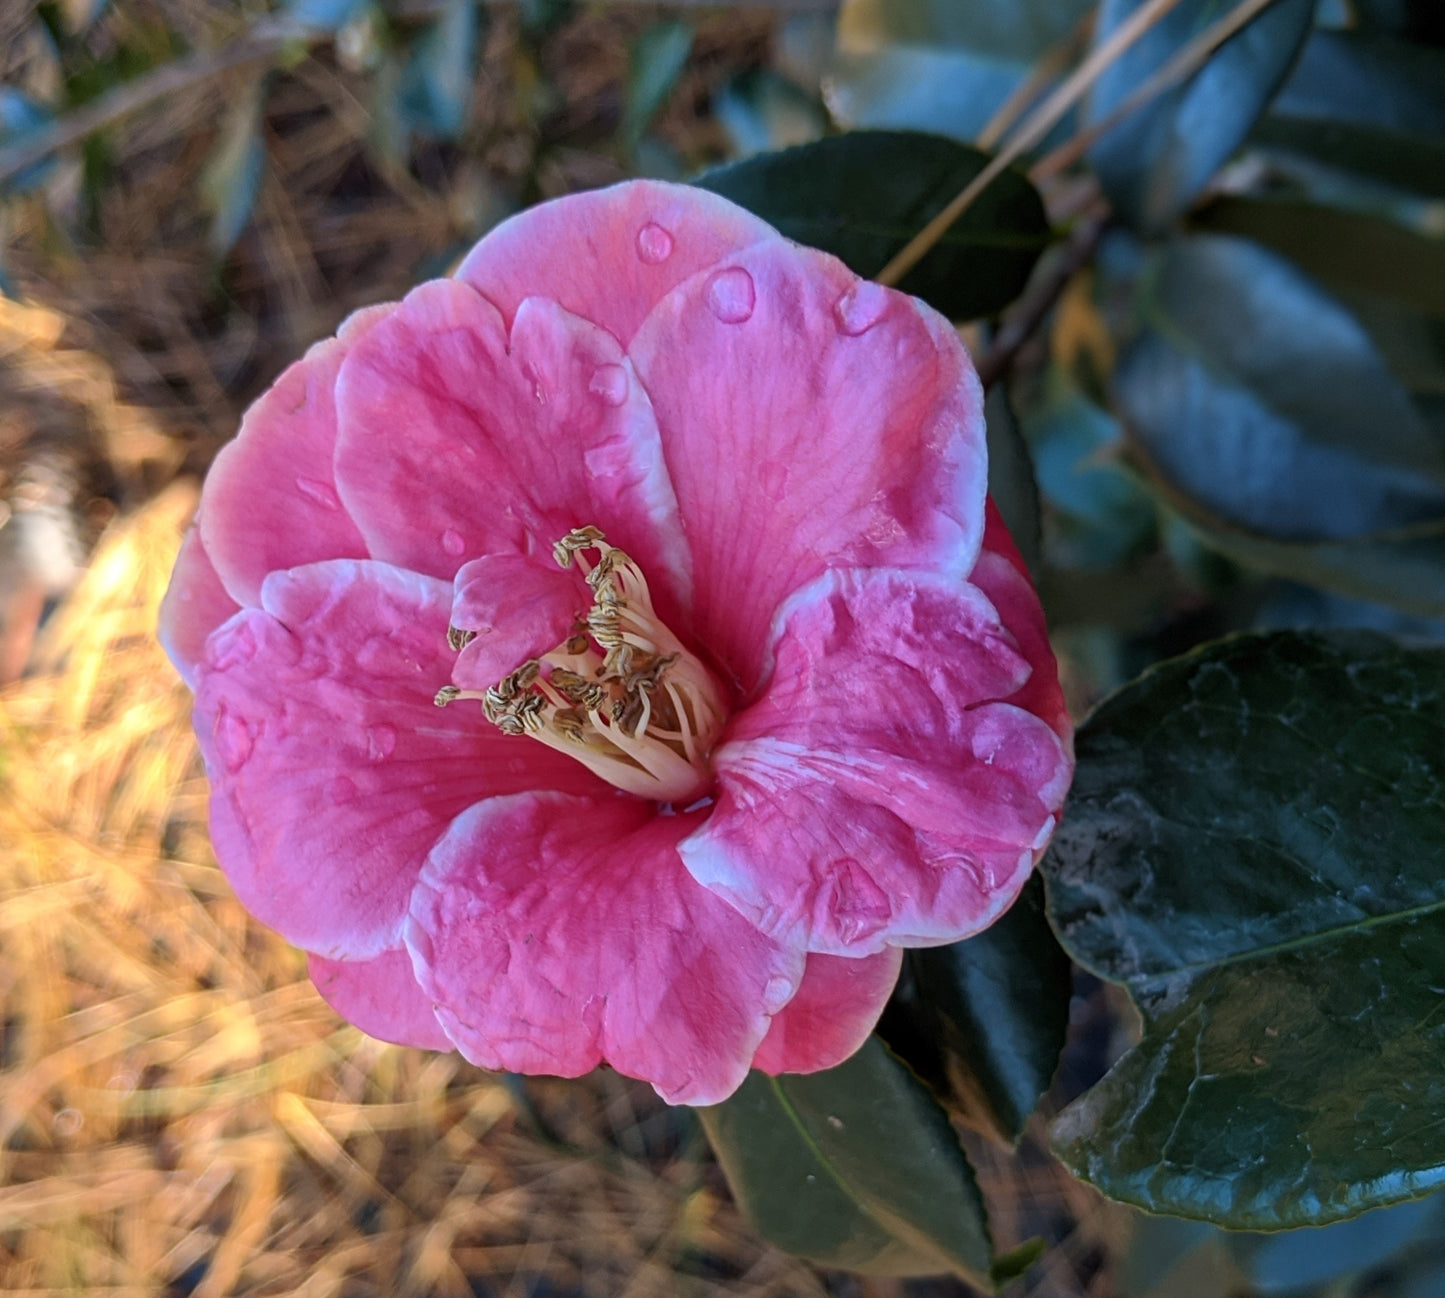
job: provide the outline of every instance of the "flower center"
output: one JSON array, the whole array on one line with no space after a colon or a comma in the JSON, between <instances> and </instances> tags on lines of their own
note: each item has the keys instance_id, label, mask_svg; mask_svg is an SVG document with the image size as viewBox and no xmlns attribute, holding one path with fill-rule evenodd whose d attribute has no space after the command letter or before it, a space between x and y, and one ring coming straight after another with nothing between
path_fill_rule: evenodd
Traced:
<instances>
[{"instance_id":1,"label":"flower center","mask_svg":"<svg viewBox=\"0 0 1445 1298\"><path fill-rule=\"evenodd\" d=\"M708 757L727 713L723 693L712 675L656 615L645 576L630 556L606 543L602 531L590 526L575 529L556 543L552 554L563 569L576 563L592 593L592 605L563 642L540 657L527 660L482 694L447 686L435 696L438 707L465 698L480 699L486 718L506 734L530 737L574 758L620 789L661 802L687 803L706 793L712 780ZM459 651L473 638L473 632L452 628L448 642Z\"/></svg>"}]
</instances>

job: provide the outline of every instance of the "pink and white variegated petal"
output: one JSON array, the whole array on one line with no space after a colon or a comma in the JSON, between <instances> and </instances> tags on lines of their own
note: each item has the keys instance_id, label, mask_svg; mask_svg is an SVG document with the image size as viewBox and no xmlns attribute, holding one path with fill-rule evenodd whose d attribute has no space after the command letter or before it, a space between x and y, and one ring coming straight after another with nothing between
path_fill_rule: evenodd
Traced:
<instances>
[{"instance_id":1,"label":"pink and white variegated petal","mask_svg":"<svg viewBox=\"0 0 1445 1298\"><path fill-rule=\"evenodd\" d=\"M308 972L319 993L338 1014L370 1036L394 1044L448 1052L453 1046L439 1025L430 999L423 993L413 973L410 957L405 948L396 948L364 961L337 961L314 955L308 957Z\"/></svg>"},{"instance_id":2,"label":"pink and white variegated petal","mask_svg":"<svg viewBox=\"0 0 1445 1298\"><path fill-rule=\"evenodd\" d=\"M903 951L889 947L876 954L855 959L814 953L808 956L803 980L794 998L774 1018L753 1062L754 1067L769 1074L818 1072L839 1065L859 1049L877 1023L898 979Z\"/></svg>"},{"instance_id":3,"label":"pink and white variegated petal","mask_svg":"<svg viewBox=\"0 0 1445 1298\"><path fill-rule=\"evenodd\" d=\"M604 802L541 793L487 801L461 816L432 854L415 893L406 936L422 985L438 1006L438 1019L465 1057L485 1067L574 1077L605 1061L624 1074L648 1081L669 1103L706 1104L724 1099L740 1084L774 1014L791 999L803 974L804 956L766 939L725 903L695 884L677 858L676 843L698 825L699 813L661 817L643 800L620 797Z\"/></svg>"},{"instance_id":4,"label":"pink and white variegated petal","mask_svg":"<svg viewBox=\"0 0 1445 1298\"><path fill-rule=\"evenodd\" d=\"M262 608L244 610L210 637L198 672L195 723L212 788L210 830L218 859L247 910L298 946L330 958L360 961L398 947L408 900L425 858L458 813L484 798L544 787L608 794L612 791L575 762L538 745L509 739L484 721L476 704L437 709L433 695L450 674L452 656L445 639L452 592L448 584L371 561L336 560L271 575L261 589Z\"/></svg>"},{"instance_id":5,"label":"pink and white variegated petal","mask_svg":"<svg viewBox=\"0 0 1445 1298\"><path fill-rule=\"evenodd\" d=\"M731 256L715 271L692 278L659 303L629 349L653 404L694 563L698 637L748 693L758 683L770 621L782 600L830 568L886 565L932 569L963 580L975 562L983 530L986 466L981 389L966 353L948 322L914 299L859 279L833 257L793 245L769 241Z\"/></svg>"},{"instance_id":6,"label":"pink and white variegated petal","mask_svg":"<svg viewBox=\"0 0 1445 1298\"><path fill-rule=\"evenodd\" d=\"M488 297L509 322L524 299L535 294L554 299L571 312L606 329L625 346L656 302L682 281L755 242L781 239L772 227L703 189L643 180L569 196L526 210L496 227L469 253L456 274Z\"/></svg>"},{"instance_id":7,"label":"pink and white variegated petal","mask_svg":"<svg viewBox=\"0 0 1445 1298\"><path fill-rule=\"evenodd\" d=\"M337 460L339 491L378 559L449 580L467 560L495 554L549 554L553 543L575 527L594 524L646 566L678 598L686 598L688 562L650 404L630 364L611 335L544 298L529 298L518 307L509 333L497 309L466 283L443 279L420 286L356 345L343 366L337 387L341 427Z\"/></svg>"},{"instance_id":8,"label":"pink and white variegated petal","mask_svg":"<svg viewBox=\"0 0 1445 1298\"><path fill-rule=\"evenodd\" d=\"M240 605L257 606L262 582L269 572L334 558L367 558L365 539L338 497L334 469L337 436L336 379L345 355L395 308L390 304L360 310L343 323L338 336L315 344L302 359L292 364L246 412L238 435L219 452L206 478L203 510L198 525L217 572L229 593Z\"/></svg>"},{"instance_id":9,"label":"pink and white variegated petal","mask_svg":"<svg viewBox=\"0 0 1445 1298\"><path fill-rule=\"evenodd\" d=\"M172 663L187 685L194 689L198 667L203 657L206 640L210 633L237 612L239 607L226 591L207 554L198 528L192 526L183 539L172 576L159 610L158 637Z\"/></svg>"},{"instance_id":10,"label":"pink and white variegated petal","mask_svg":"<svg viewBox=\"0 0 1445 1298\"><path fill-rule=\"evenodd\" d=\"M788 603L774 647L776 669L764 694L734 720L714 758L719 800L706 826L679 848L690 871L778 941L839 955L871 955L887 945L928 945L958 940L984 928L1012 901L1052 831L1073 770L1069 753L1051 726L1006 699L1021 691L1032 670L993 606L978 589L929 574L895 570L832 572Z\"/></svg>"}]
</instances>

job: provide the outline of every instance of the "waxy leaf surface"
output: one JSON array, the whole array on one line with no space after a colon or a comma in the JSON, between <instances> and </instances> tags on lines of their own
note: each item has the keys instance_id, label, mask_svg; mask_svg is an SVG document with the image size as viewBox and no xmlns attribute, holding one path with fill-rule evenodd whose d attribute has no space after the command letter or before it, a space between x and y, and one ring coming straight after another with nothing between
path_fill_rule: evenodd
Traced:
<instances>
[{"instance_id":1,"label":"waxy leaf surface","mask_svg":"<svg viewBox=\"0 0 1445 1298\"><path fill-rule=\"evenodd\" d=\"M1144 1018L1143 1040L1055 1121L1054 1146L1069 1167L1110 1195L1153 1211L1266 1230L1322 1224L1425 1193L1445 1181L1445 652L1407 649L1375 633L1249 635L1221 641L1153 669L1104 703L1078 734L1078 773L1062 828L1044 862L1051 918L1069 954L1087 967L1128 987Z\"/></svg>"}]
</instances>

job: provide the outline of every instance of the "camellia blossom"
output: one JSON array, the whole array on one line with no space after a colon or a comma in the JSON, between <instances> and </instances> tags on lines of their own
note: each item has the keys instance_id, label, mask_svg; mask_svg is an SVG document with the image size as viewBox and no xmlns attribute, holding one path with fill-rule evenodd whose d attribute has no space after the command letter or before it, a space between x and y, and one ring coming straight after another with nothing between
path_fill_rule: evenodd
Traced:
<instances>
[{"instance_id":1,"label":"camellia blossom","mask_svg":"<svg viewBox=\"0 0 1445 1298\"><path fill-rule=\"evenodd\" d=\"M338 1012L380 1039L459 1052L486 1068L577 1076L606 1061L676 1103L708 1104L729 1096L749 1070L809 1072L839 1064L866 1039L895 983L903 947L950 943L985 928L1011 904L1050 837L1072 772L1071 733L1039 607L1018 555L987 498L980 385L951 325L918 301L865 281L716 196L688 187L637 181L544 204L497 227L449 277L357 314L278 378L215 461L162 611L162 639L195 695L195 724L212 787L211 826L217 857L247 909L309 953L314 982Z\"/></svg>"}]
</instances>

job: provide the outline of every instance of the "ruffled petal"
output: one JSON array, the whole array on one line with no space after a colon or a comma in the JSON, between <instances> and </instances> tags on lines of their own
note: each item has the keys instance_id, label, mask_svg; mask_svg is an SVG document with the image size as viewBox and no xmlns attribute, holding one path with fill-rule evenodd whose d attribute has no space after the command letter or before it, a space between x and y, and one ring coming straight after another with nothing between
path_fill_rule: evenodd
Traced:
<instances>
[{"instance_id":1,"label":"ruffled petal","mask_svg":"<svg viewBox=\"0 0 1445 1298\"><path fill-rule=\"evenodd\" d=\"M395 307L389 304L357 312L342 325L337 337L318 343L286 370L246 412L238 435L219 452L206 478L203 509L198 524L218 574L233 598L242 605L257 606L262 582L269 572L334 558L365 558L368 552L363 537L338 496L333 465L337 439L336 378L345 355Z\"/></svg>"},{"instance_id":2,"label":"ruffled petal","mask_svg":"<svg viewBox=\"0 0 1445 1298\"><path fill-rule=\"evenodd\" d=\"M422 285L357 345L344 364L338 384L341 431L337 460L339 492L360 525L375 558L450 580L467 559L490 554L549 554L555 541L577 526L594 524L680 593L687 588L687 560L651 408L629 362L609 334L545 299L528 299L518 309L509 337L498 311L466 284L444 279Z\"/></svg>"},{"instance_id":3,"label":"ruffled petal","mask_svg":"<svg viewBox=\"0 0 1445 1298\"><path fill-rule=\"evenodd\" d=\"M1050 645L1043 611L1023 560L992 498L988 499L986 527L982 550L969 580L990 599L1032 671L1024 685L1005 700L1034 714L1050 725L1072 751L1073 724L1067 710L1054 653Z\"/></svg>"},{"instance_id":4,"label":"ruffled petal","mask_svg":"<svg viewBox=\"0 0 1445 1298\"><path fill-rule=\"evenodd\" d=\"M198 674L195 724L212 785L211 828L216 855L247 910L297 945L327 957L360 961L397 947L412 887L429 852L458 813L483 798L535 788L612 792L579 764L536 743L504 736L482 718L476 704L436 709L433 695L450 674L452 657L445 638L452 591L447 584L370 561L339 560L274 574L263 584L261 609L243 611L210 637Z\"/></svg>"},{"instance_id":5,"label":"ruffled petal","mask_svg":"<svg viewBox=\"0 0 1445 1298\"><path fill-rule=\"evenodd\" d=\"M562 571L549 555L489 555L464 565L456 577L451 624L476 636L461 650L451 679L459 688L482 692L529 659L540 657L564 641L590 603L590 594L574 571Z\"/></svg>"},{"instance_id":6,"label":"ruffled petal","mask_svg":"<svg viewBox=\"0 0 1445 1298\"><path fill-rule=\"evenodd\" d=\"M239 607L226 591L206 551L198 528L192 526L183 539L172 576L159 610L158 637L169 658L187 685L194 689L199 665L203 659L205 642L210 633L238 611Z\"/></svg>"},{"instance_id":7,"label":"ruffled petal","mask_svg":"<svg viewBox=\"0 0 1445 1298\"><path fill-rule=\"evenodd\" d=\"M768 1032L753 1061L753 1067L769 1074L817 1072L837 1066L858 1050L876 1025L897 981L902 959L902 949L887 948L878 954L855 959L814 953L808 956L804 977L795 998L773 1018Z\"/></svg>"},{"instance_id":8,"label":"ruffled petal","mask_svg":"<svg viewBox=\"0 0 1445 1298\"><path fill-rule=\"evenodd\" d=\"M401 947L365 961L336 961L313 955L308 958L308 972L319 993L341 1016L374 1038L395 1044L448 1052L453 1047L438 1023L430 1000L422 991L414 975L409 954Z\"/></svg>"},{"instance_id":9,"label":"ruffled petal","mask_svg":"<svg viewBox=\"0 0 1445 1298\"><path fill-rule=\"evenodd\" d=\"M678 283L754 242L781 238L774 229L728 201L695 187L635 181L558 199L523 212L494 228L469 254L456 273L487 296L510 322L520 303L531 295L551 298L576 315L597 323L626 346L655 303Z\"/></svg>"},{"instance_id":10,"label":"ruffled petal","mask_svg":"<svg viewBox=\"0 0 1445 1298\"><path fill-rule=\"evenodd\" d=\"M433 997L443 1027L467 1059L488 1068L576 1077L605 1061L624 1074L646 1080L670 1103L705 1104L722 1100L740 1084L774 1013L792 997L803 972L804 957L767 940L723 902L695 884L677 859L676 842L698 824L699 815L660 816L642 800L622 797L595 803L548 793L485 802L461 816L431 856L415 893L406 936L423 988Z\"/></svg>"},{"instance_id":11,"label":"ruffled petal","mask_svg":"<svg viewBox=\"0 0 1445 1298\"><path fill-rule=\"evenodd\" d=\"M977 589L926 573L874 570L830 573L798 596L784 613L775 648L776 670L763 697L736 718L714 756L719 802L706 826L678 848L691 873L778 941L838 955L869 955L888 945L927 945L958 940L987 926L1012 901L1053 829L1073 769L1066 747L1048 724L1004 699L1022 690L1032 670L988 599Z\"/></svg>"},{"instance_id":12,"label":"ruffled petal","mask_svg":"<svg viewBox=\"0 0 1445 1298\"><path fill-rule=\"evenodd\" d=\"M658 305L632 344L631 353L653 403L694 562L698 639L749 691L757 680L770 621L782 600L829 568L884 565L931 568L963 579L974 564L983 530L986 466L981 390L969 360L950 324L918 301L859 279L835 259L808 249L775 242L755 246L728 259L722 269L688 280Z\"/></svg>"}]
</instances>

